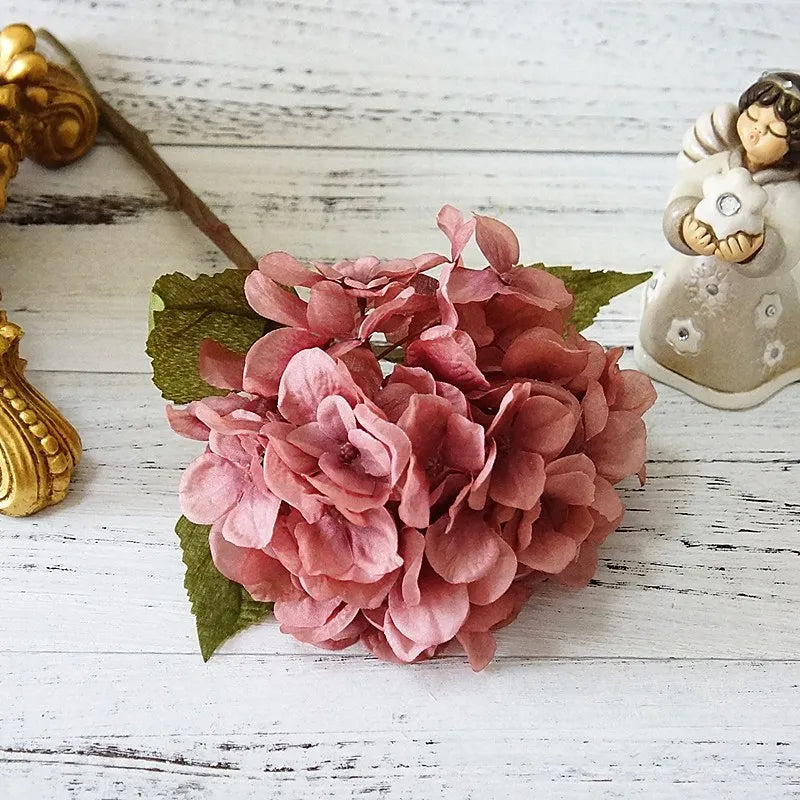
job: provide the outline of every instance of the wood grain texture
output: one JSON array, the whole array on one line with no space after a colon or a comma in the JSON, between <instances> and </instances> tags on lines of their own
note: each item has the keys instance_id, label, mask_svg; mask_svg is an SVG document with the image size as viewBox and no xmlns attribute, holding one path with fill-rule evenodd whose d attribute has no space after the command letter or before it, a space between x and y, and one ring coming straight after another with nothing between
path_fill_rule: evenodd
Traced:
<instances>
[{"instance_id":1,"label":"wood grain texture","mask_svg":"<svg viewBox=\"0 0 800 800\"><path fill-rule=\"evenodd\" d=\"M618 0L572 3L555 0L408 0L402 3L372 3L361 0L117 0L11 0L7 15L46 24L73 44L101 89L124 112L148 129L158 143L437 149L642 152L676 153L686 124L722 101L733 101L766 68L795 68L800 42L793 0L756 4L737 0L650 2Z\"/></svg>"},{"instance_id":2,"label":"wood grain texture","mask_svg":"<svg viewBox=\"0 0 800 800\"><path fill-rule=\"evenodd\" d=\"M315 661L290 657L227 656L204 665L190 655L109 655L62 658L57 655L0 656L0 685L7 692L6 723L0 742L0 766L9 790L23 797L52 796L57 780L61 797L234 798L448 798L505 798L512 794L566 798L707 798L796 797L800 730L796 713L799 671L796 662L733 662L545 661L511 660L476 677L445 659L424 668L385 668L328 657ZM358 686L359 704L353 705L353 687ZM287 696L296 699L287 712Z\"/></svg>"},{"instance_id":3,"label":"wood grain texture","mask_svg":"<svg viewBox=\"0 0 800 800\"><path fill-rule=\"evenodd\" d=\"M435 225L435 214L445 201L469 210L501 216L519 232L525 261L638 271L655 268L670 255L661 235L661 208L674 167L666 157L317 150L257 150L166 147L161 152L257 255L280 248L305 259L335 260L371 253L386 257L412 256L421 252L446 249L446 241ZM118 148L102 147L81 164L54 174L27 163L14 183L7 213L0 222L0 275L10 317L28 332L22 350L35 368L103 372L150 371L143 347L149 291L158 275L176 270L191 274L214 271L231 266L180 214L168 209L147 177ZM640 294L635 289L603 310L592 334L608 345L632 345L636 334ZM484 263L474 247L467 252L476 266Z\"/></svg>"},{"instance_id":4,"label":"wood grain texture","mask_svg":"<svg viewBox=\"0 0 800 800\"><path fill-rule=\"evenodd\" d=\"M509 797L740 800L800 797L800 701L799 386L789 387L761 408L739 413L713 411L665 387L649 414L648 486L624 485L627 517L602 550L596 581L579 593L544 585L515 625L499 633L498 660L477 676L457 651L417 668L395 668L356 651L333 655L301 646L268 621L231 641L206 665L200 660L175 533L179 474L200 448L169 433L144 352L148 293L155 277L169 271L210 272L228 265L107 139L82 163L54 174L24 163L0 226L0 282L11 317L28 331L22 350L35 369L31 377L78 427L87 450L66 503L30 520L0 520L0 798L14 800L303 799L491 800ZM797 67L796 2L708 2L416 0L393 4L338 0L9 0L4 16L46 25L74 47L109 99L152 134L161 152L256 254L283 248L302 258L406 255L443 248L432 219L443 202L501 217L519 231L524 259L635 271L655 268L669 256L659 223L683 129L696 114L735 96L765 67ZM639 292L615 300L588 333L608 345L634 342Z\"/></svg>"}]
</instances>

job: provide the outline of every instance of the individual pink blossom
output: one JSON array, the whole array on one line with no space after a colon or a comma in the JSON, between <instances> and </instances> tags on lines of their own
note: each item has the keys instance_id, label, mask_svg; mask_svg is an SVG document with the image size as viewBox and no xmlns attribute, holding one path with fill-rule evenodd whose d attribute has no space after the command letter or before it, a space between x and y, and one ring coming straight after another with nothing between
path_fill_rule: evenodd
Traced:
<instances>
[{"instance_id":1,"label":"individual pink blossom","mask_svg":"<svg viewBox=\"0 0 800 800\"><path fill-rule=\"evenodd\" d=\"M320 349L312 348L300 352L291 359L282 376L278 394L277 409L282 418L267 426L266 431L270 437L265 458L264 479L274 493L300 510L314 522L320 512L320 502L327 502L345 512L359 513L384 506L406 467L410 456L410 444L402 429L384 418L377 407L367 402L347 369Z\"/></svg>"},{"instance_id":2,"label":"individual pink blossom","mask_svg":"<svg viewBox=\"0 0 800 800\"><path fill-rule=\"evenodd\" d=\"M262 400L249 401L236 395L225 398L212 398L193 404L183 412L170 412L170 421L176 431L195 439L207 439L207 451L194 461L185 472L181 481L180 498L183 513L195 523L215 525L222 537L232 544L247 547L261 548L269 544L281 501L265 485L261 460L267 443L259 433L264 421Z\"/></svg>"}]
</instances>

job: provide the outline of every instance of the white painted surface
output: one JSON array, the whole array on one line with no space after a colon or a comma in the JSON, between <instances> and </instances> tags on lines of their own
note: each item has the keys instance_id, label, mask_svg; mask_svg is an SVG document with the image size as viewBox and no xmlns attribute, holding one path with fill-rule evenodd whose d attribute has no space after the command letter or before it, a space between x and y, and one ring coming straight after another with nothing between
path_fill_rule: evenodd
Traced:
<instances>
[{"instance_id":1,"label":"white painted surface","mask_svg":"<svg viewBox=\"0 0 800 800\"><path fill-rule=\"evenodd\" d=\"M225 261L178 215L168 210L146 177L108 142L82 164L54 175L25 164L0 227L0 281L11 316L28 330L25 347L37 383L65 410L83 434L87 453L68 502L31 520L0 520L0 798L414 798L777 798L800 796L800 498L800 386L789 387L763 407L740 413L712 411L665 387L649 416L649 484L624 489L629 510L621 531L606 543L595 583L582 593L545 587L501 639L497 662L476 677L457 653L408 670L385 665L357 653L314 652L282 636L270 622L245 632L205 665L198 654L175 534L177 480L197 447L170 435L143 355L148 288L161 272L221 270ZM795 3L487 2L213 2L209 0L12 0L4 17L46 24L74 46L111 100L151 133L161 150L255 253L283 247L304 258L407 254L442 246L432 218L442 202L500 215L518 230L526 260L634 270L654 268L668 253L658 228L675 150L687 121L720 100L732 99L763 66L800 66ZM592 333L606 344L633 344L639 298L635 291L606 308Z\"/></svg>"}]
</instances>

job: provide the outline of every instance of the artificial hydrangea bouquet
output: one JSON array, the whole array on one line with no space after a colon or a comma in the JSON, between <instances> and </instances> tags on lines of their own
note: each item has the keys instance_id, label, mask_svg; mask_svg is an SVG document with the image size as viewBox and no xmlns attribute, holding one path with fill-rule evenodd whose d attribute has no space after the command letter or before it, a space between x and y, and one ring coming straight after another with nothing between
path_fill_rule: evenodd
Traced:
<instances>
[{"instance_id":1,"label":"artificial hydrangea bouquet","mask_svg":"<svg viewBox=\"0 0 800 800\"><path fill-rule=\"evenodd\" d=\"M177 434L206 443L204 452L185 471L179 491L184 516L177 525L187 569L186 580L204 657L232 634L273 611L282 631L305 643L336 651L359 643L379 658L404 664L429 659L453 641L462 647L476 671L486 666L496 652L493 631L512 622L540 582L550 579L569 586L585 586L595 571L598 547L622 520L623 505L614 486L631 474L644 481L645 431L642 415L656 398L649 378L617 366L623 349L607 350L580 334L607 300L650 276L519 265L519 240L505 224L483 215L467 219L446 205L436 219L451 245L449 256L427 253L414 258L383 261L371 256L332 264L302 264L285 252L269 253L250 274L234 270L193 280L181 275L164 276L154 287L157 304L148 348L163 395L185 407L168 408L169 423ZM473 235L488 265L481 269L466 268L461 254Z\"/></svg>"}]
</instances>

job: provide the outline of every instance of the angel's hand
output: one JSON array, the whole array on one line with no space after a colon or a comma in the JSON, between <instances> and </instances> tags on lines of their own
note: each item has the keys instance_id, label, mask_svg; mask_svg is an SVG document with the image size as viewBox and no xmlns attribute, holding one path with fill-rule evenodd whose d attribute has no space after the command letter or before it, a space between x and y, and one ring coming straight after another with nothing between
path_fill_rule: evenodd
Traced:
<instances>
[{"instance_id":1,"label":"angel's hand","mask_svg":"<svg viewBox=\"0 0 800 800\"><path fill-rule=\"evenodd\" d=\"M716 256L730 263L741 263L749 259L758 252L763 245L764 239L764 234L753 235L742 232L737 232L718 242L715 251Z\"/></svg>"},{"instance_id":2,"label":"angel's hand","mask_svg":"<svg viewBox=\"0 0 800 800\"><path fill-rule=\"evenodd\" d=\"M695 218L693 214L687 214L682 223L682 236L686 245L699 255L710 255L714 254L717 247L717 242L710 228Z\"/></svg>"}]
</instances>

